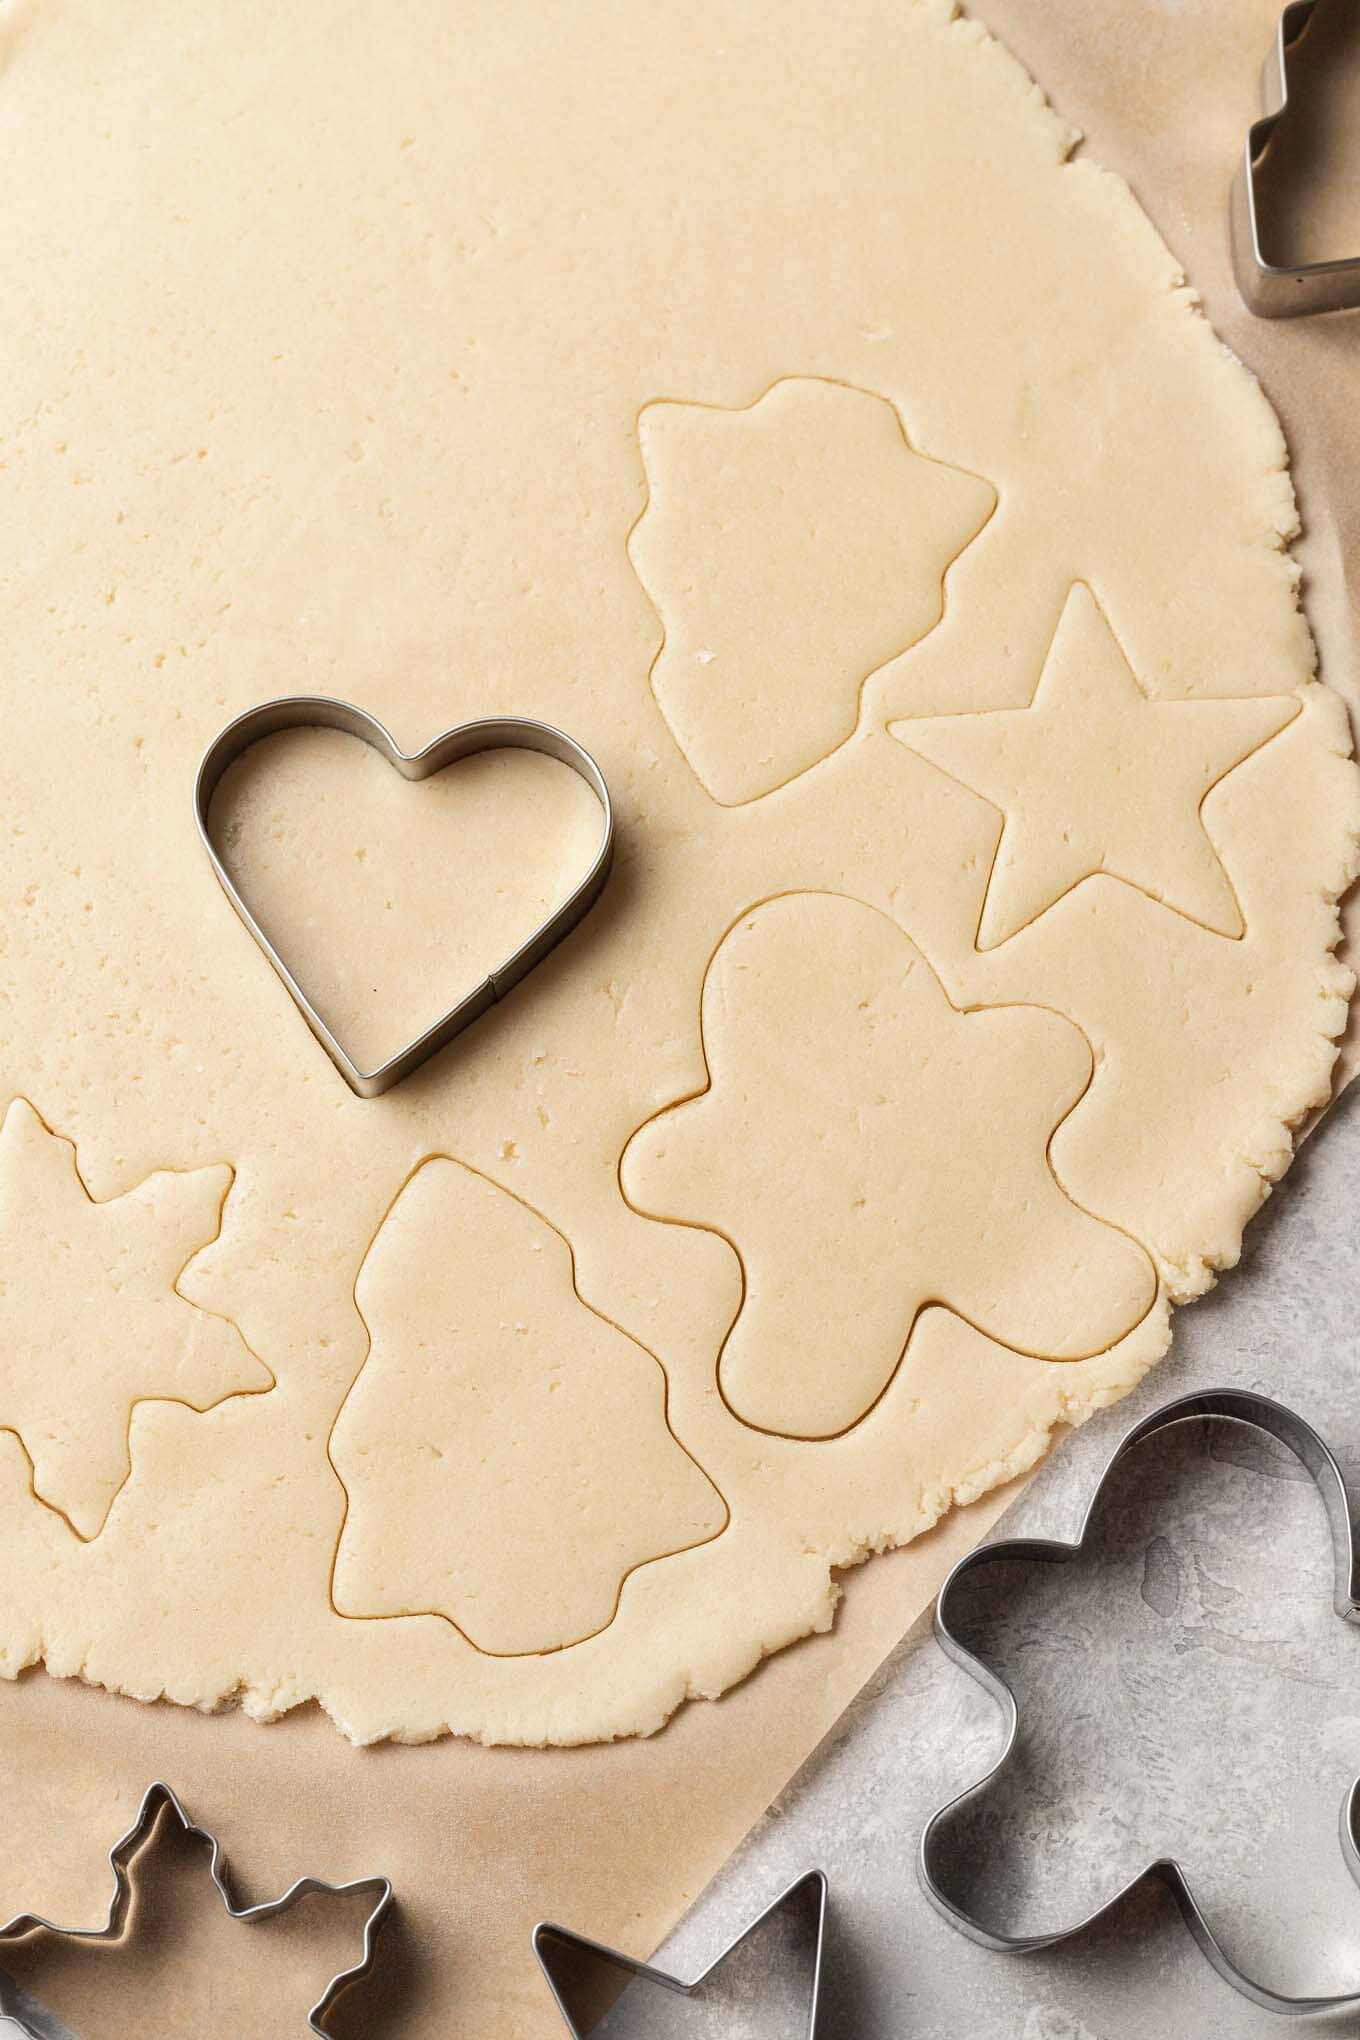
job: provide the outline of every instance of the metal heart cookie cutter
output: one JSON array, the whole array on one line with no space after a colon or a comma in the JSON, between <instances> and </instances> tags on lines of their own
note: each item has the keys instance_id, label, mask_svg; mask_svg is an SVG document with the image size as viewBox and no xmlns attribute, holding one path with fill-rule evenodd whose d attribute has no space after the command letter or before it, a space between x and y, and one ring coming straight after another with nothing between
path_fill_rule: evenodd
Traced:
<instances>
[{"instance_id":1,"label":"metal heart cookie cutter","mask_svg":"<svg viewBox=\"0 0 1360 2040\"><path fill-rule=\"evenodd\" d=\"M939 1593L935 1617L936 1635L945 1652L998 1701L1006 1716L1007 1732L1002 1754L983 1778L935 1812L922 1833L917 1870L927 1898L947 1921L971 1939L992 1950L1010 1954L1033 1953L1066 1942L1105 1918L1146 1879L1158 1879L1172 1894L1193 1937L1215 1970L1242 1995L1270 2012L1298 2016L1360 2006L1360 1991L1305 1997L1283 1995L1254 1980L1228 1956L1195 1897L1185 1867L1172 1857L1151 1862L1109 1899L1076 1923L1048 1932L1017 1936L998 1931L949 1898L937 1873L943 1829L953 1813L981 1797L1011 1757L1018 1736L1019 1716L1015 1695L1007 1681L974 1655L953 1626L950 1603L957 1583L970 1571L998 1561L1068 1562L1082 1551L1107 1486L1122 1460L1146 1440L1171 1427L1196 1420L1227 1419L1263 1430L1291 1449L1312 1476L1325 1506L1335 1554L1333 1606L1347 1623L1360 1622L1360 1591L1351 1507L1341 1467L1320 1435L1295 1412L1259 1393L1225 1389L1187 1395L1157 1409L1133 1427L1114 1450L1099 1479L1073 1542L1027 1538L984 1543L954 1566ZM1353 1876L1360 1882L1360 1782L1358 1778L1344 1797L1340 1821L1340 1849Z\"/></svg>"},{"instance_id":2,"label":"metal heart cookie cutter","mask_svg":"<svg viewBox=\"0 0 1360 2040\"><path fill-rule=\"evenodd\" d=\"M1321 0L1291 0L1280 18L1275 41L1261 79L1262 116L1250 127L1231 196L1230 231L1233 266L1241 295L1251 311L1261 317L1301 316L1360 306L1360 256L1295 265L1273 264L1262 245L1258 181L1265 168L1270 148L1289 103L1289 62L1307 34Z\"/></svg>"},{"instance_id":3,"label":"metal heart cookie cutter","mask_svg":"<svg viewBox=\"0 0 1360 2040\"><path fill-rule=\"evenodd\" d=\"M369 1100L391 1089L499 1001L557 946L596 902L608 878L614 851L614 815L607 784L595 759L574 739L555 726L532 718L494 717L451 727L415 754L405 753L378 720L355 705L329 697L298 696L271 700L248 710L226 726L208 747L200 763L195 781L194 804L199 834L221 886L284 985L310 1029L355 1095ZM433 1023L374 1070L359 1069L306 994L249 907L220 858L208 824L213 794L228 767L255 743L280 732L303 727L332 728L368 744L405 780L415 782L434 776L456 761L490 750L515 749L539 752L573 769L590 786L603 812L602 838L590 867L565 900L494 970Z\"/></svg>"},{"instance_id":4,"label":"metal heart cookie cutter","mask_svg":"<svg viewBox=\"0 0 1360 2040\"><path fill-rule=\"evenodd\" d=\"M239 1907L233 1900L221 1848L216 1836L191 1820L173 1790L159 1780L146 1789L133 1825L107 1852L115 1883L104 1924L94 1927L67 1927L33 1914L21 1914L0 1926L0 1944L23 1941L41 1930L62 1939L115 1943L123 1937L133 1896L128 1867L149 1839L159 1813L168 1808L187 1836L208 1846L210 1876L231 1919L247 1924L273 1919L310 1894L345 1896L359 1892L370 1896L373 1902L364 1923L362 1951L358 1963L333 1975L307 2014L308 2029L322 2040L328 2040L325 2019L340 1997L372 1971L377 1933L393 1902L393 1886L385 1876L371 1876L337 1885L309 1876L300 1877L277 1898ZM0 2017L12 2021L22 2033L33 2034L10 1980L0 1971Z\"/></svg>"}]
</instances>

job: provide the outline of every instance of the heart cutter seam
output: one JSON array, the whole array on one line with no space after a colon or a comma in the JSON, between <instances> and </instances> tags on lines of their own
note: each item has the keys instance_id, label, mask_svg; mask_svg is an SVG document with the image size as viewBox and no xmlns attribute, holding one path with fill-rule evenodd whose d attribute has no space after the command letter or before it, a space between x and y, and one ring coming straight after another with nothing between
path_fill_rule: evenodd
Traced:
<instances>
[{"instance_id":1,"label":"heart cutter seam","mask_svg":"<svg viewBox=\"0 0 1360 2040\"><path fill-rule=\"evenodd\" d=\"M589 911L606 884L613 858L615 829L612 802L601 768L585 748L556 726L533 718L497 717L454 725L414 754L402 751L383 724L360 707L328 696L300 696L275 699L255 706L230 722L209 745L199 764L193 793L197 829L219 883L316 1038L352 1091L360 1098L373 1099L396 1085L483 1014L540 963ZM414 782L432 777L457 761L488 750L517 749L539 752L572 768L589 786L603 809L603 835L592 864L566 899L495 969L432 1024L371 1071L358 1068L297 981L222 864L208 824L213 794L229 766L256 742L292 728L333 728L366 743L405 779Z\"/></svg>"}]
</instances>

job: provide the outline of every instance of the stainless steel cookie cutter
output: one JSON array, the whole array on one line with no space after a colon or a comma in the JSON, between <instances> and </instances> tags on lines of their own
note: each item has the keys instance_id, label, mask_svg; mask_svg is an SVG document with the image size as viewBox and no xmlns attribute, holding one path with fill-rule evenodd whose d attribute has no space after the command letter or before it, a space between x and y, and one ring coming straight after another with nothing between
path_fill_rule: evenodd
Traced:
<instances>
[{"instance_id":1,"label":"stainless steel cookie cutter","mask_svg":"<svg viewBox=\"0 0 1360 2040\"><path fill-rule=\"evenodd\" d=\"M1265 317L1289 317L1360 306L1360 256L1294 266L1273 264L1262 249L1257 182L1288 101L1290 59L1308 32L1320 0L1292 0L1281 16L1275 42L1262 74L1261 89L1262 115L1250 128L1233 188L1230 210L1230 235L1234 270L1241 294L1252 313Z\"/></svg>"},{"instance_id":2,"label":"stainless steel cookie cutter","mask_svg":"<svg viewBox=\"0 0 1360 2040\"><path fill-rule=\"evenodd\" d=\"M1000 1540L980 1546L954 1566L939 1593L935 1616L936 1635L945 1652L998 1701L1008 1722L1004 1750L985 1776L934 1813L922 1834L917 1870L926 1896L940 1914L967 1937L995 1951L1014 1954L1037 1952L1065 1942L1101 1921L1146 1879L1157 1879L1171 1891L1197 1944L1219 1974L1241 1994L1271 2012L1297 2016L1360 2006L1360 1991L1309 1997L1284 1996L1251 1978L1225 1952L1197 1901L1183 1865L1170 1857L1156 1860L1080 1921L1051 1933L1012 1935L997 1931L950 1899L936 1874L941 1832L952 1813L981 1797L1012 1756L1018 1733L1018 1707L1010 1685L971 1652L951 1625L950 1601L957 1583L970 1571L1003 1560L1067 1562L1080 1553L1105 1491L1119 1463L1142 1442L1175 1425L1202 1419L1229 1419L1263 1430L1284 1443L1310 1471L1326 1507L1335 1552L1334 1609L1346 1622L1360 1622L1360 1581L1350 1500L1339 1464L1319 1434L1294 1412L1261 1393L1224 1389L1187 1395L1157 1409L1133 1427L1118 1444L1100 1476L1074 1541L1032 1539ZM1357 1778L1342 1803L1340 1826L1341 1851L1353 1875L1360 1881L1360 1782Z\"/></svg>"},{"instance_id":3,"label":"stainless steel cookie cutter","mask_svg":"<svg viewBox=\"0 0 1360 2040\"><path fill-rule=\"evenodd\" d=\"M187 1836L208 1844L210 1874L230 1918L248 1924L274 1918L311 1894L370 1894L374 1900L365 1922L360 1961L333 1976L308 2013L308 2028L322 2040L328 2040L325 2019L340 1997L372 1971L377 1933L393 1902L393 1888L387 1877L373 1876L336 1885L308 1876L298 1879L277 1898L239 1907L231 1896L226 1864L216 1836L190 1820L175 1792L159 1780L147 1788L133 1825L107 1852L115 1883L104 1924L96 1927L67 1927L32 1914L19 1915L0 1926L0 1961L5 1944L18 1942L41 1930L71 1940L116 1942L123 1936L132 1895L129 1867L149 1839L160 1812L168 1808ZM13 1982L0 1969L0 2012L26 2033L33 2033L14 1994Z\"/></svg>"},{"instance_id":4,"label":"stainless steel cookie cutter","mask_svg":"<svg viewBox=\"0 0 1360 2040\"><path fill-rule=\"evenodd\" d=\"M748 1926L737 1935L700 1976L688 1983L552 1923L542 1921L533 1931L533 1945L545 1978L573 2040L588 2040L598 2021L580 2024L581 2010L569 1983L572 1972L579 1969L583 1955L587 1967L602 1967L622 1976L625 1984L637 1978L673 1993L700 2000L715 1975L735 1952L778 1916L805 1910L811 1930L806 1937L810 1942L807 2024L803 2040L817 2040L827 1901L827 1881L824 1872L815 1869L798 1878Z\"/></svg>"},{"instance_id":5,"label":"stainless steel cookie cutter","mask_svg":"<svg viewBox=\"0 0 1360 2040\"><path fill-rule=\"evenodd\" d=\"M361 708L333 698L301 696L267 701L238 716L211 742L199 765L193 796L198 831L222 888L289 993L311 1031L354 1093L373 1099L394 1086L476 1020L526 976L575 927L598 898L608 878L614 851L614 814L607 784L595 759L577 741L555 726L534 719L499 717L465 723L449 729L413 755L402 751L383 725ZM520 749L542 753L572 768L585 780L600 803L604 820L600 845L588 870L569 895L491 974L375 1070L360 1071L312 1003L242 897L219 856L208 823L213 794L227 768L258 740L299 726L337 729L371 746L407 781L425 780L460 759L495 749Z\"/></svg>"}]
</instances>

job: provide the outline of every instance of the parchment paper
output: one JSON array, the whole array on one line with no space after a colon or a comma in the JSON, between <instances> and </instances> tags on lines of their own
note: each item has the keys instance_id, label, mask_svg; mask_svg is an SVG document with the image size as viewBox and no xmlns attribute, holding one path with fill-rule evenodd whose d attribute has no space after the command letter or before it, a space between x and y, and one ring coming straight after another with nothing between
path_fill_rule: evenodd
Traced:
<instances>
[{"instance_id":1,"label":"parchment paper","mask_svg":"<svg viewBox=\"0 0 1360 2040\"><path fill-rule=\"evenodd\" d=\"M1014 1489L956 1514L928 1538L853 1575L834 1634L790 1649L717 1704L690 1705L655 1739L603 1748L544 1752L488 1750L462 1742L356 1751L314 1710L264 1728L235 1715L200 1717L166 1705L147 1707L33 1673L0 1690L0 1745L7 1784L0 1855L0 1916L27 1908L94 1923L108 1896L104 1854L153 1776L172 1781L195 1816L217 1829L257 1897L306 1870L333 1879L383 1869L395 1880L402 1910L385 1940L379 1983L335 2016L337 2035L400 2033L412 2040L544 2040L561 2031L529 1950L529 1927L545 1913L638 1954L659 1941L929 1600L949 1564L987 1531ZM1097 159L1127 176L1197 285L1219 333L1261 376L1285 423L1306 515L1306 595L1327 679L1353 695L1360 605L1360 314L1272 325L1250 319L1232 286L1225 235L1226 198L1278 12L1276 0L979 0L973 10L1022 57ZM241 1929L240 1966L216 2001L218 2031L262 2035L278 2029L269 1965L251 1966L249 1930ZM140 2016L105 1990L97 2024L108 2040L130 2040ZM1334 252L1345 253L1344 210L1337 213ZM1313 242L1332 228L1311 220Z\"/></svg>"}]
</instances>

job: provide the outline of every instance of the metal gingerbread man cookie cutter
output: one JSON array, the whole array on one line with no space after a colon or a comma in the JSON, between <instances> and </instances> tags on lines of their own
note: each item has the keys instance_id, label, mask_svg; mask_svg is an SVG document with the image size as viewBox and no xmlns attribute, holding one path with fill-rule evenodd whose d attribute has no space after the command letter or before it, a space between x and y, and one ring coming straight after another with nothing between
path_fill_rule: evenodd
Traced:
<instances>
[{"instance_id":1,"label":"metal gingerbread man cookie cutter","mask_svg":"<svg viewBox=\"0 0 1360 2040\"><path fill-rule=\"evenodd\" d=\"M1360 2007L1360 1990L1305 1998L1284 1995L1258 1982L1241 1969L1224 1950L1194 1894L1187 1870L1173 1857L1150 1862L1109 1899L1069 1926L1035 1935L1013 1935L995 1929L949 1897L938 1874L942 1832L955 1812L981 1798L1012 1757L1019 1731L1019 1712L1014 1692L1004 1678L973 1653L953 1625L951 1601L959 1580L978 1568L1001 1561L1066 1563L1081 1553L1112 1476L1129 1453L1164 1430L1192 1421L1221 1418L1252 1426L1275 1437L1297 1456L1312 1476L1325 1505L1335 1554L1333 1606L1346 1623L1360 1623L1360 1581L1350 1500L1339 1464L1320 1435L1298 1414L1258 1392L1224 1389L1186 1395L1157 1409L1133 1427L1119 1443L1103 1469L1073 1541L1021 1538L982 1544L953 1567L940 1592L935 1611L936 1636L946 1653L997 1700L1006 1718L1006 1739L1001 1755L985 1776L934 1813L922 1833L917 1870L926 1897L941 1915L967 1937L992 1950L1012 1954L1036 1953L1072 1939L1103 1920L1144 1880L1157 1879L1170 1890L1194 1939L1217 1972L1241 1994L1268 2011L1294 2016ZM1360 1782L1357 1778L1343 1800L1340 1821L1340 1849L1352 1874L1360 1883Z\"/></svg>"},{"instance_id":2,"label":"metal gingerbread man cookie cutter","mask_svg":"<svg viewBox=\"0 0 1360 2040\"><path fill-rule=\"evenodd\" d=\"M193 804L200 836L222 888L288 992L311 1031L355 1095L371 1100L401 1081L501 999L556 947L596 902L609 876L614 850L614 814L608 787L598 764L584 747L556 726L531 718L495 717L464 723L449 729L416 753L404 753L381 722L355 705L329 697L298 696L264 702L236 718L211 742L198 767ZM586 781L601 806L603 822L600 844L588 869L561 904L483 980L375 1069L360 1070L315 1006L251 910L221 859L211 833L209 814L214 793L228 767L255 743L275 734L306 727L332 728L368 744L404 779L415 782L432 777L459 760L492 750L518 749L541 753L571 768Z\"/></svg>"},{"instance_id":3,"label":"metal gingerbread man cookie cutter","mask_svg":"<svg viewBox=\"0 0 1360 2040\"><path fill-rule=\"evenodd\" d=\"M246 1925L275 1918L312 1894L344 1896L362 1892L373 1900L364 1925L361 1959L332 1976L306 2016L309 2029L322 2040L329 2040L325 2020L339 1999L373 1970L377 1933L393 1902L393 1888L387 1877L376 1875L336 1885L308 1875L298 1879L277 1898L243 1906L233 1902L225 1860L216 1836L191 1820L172 1788L158 1780L145 1791L134 1823L107 1852L115 1883L104 1923L95 1927L64 1926L34 1914L21 1914L0 1926L0 1962L7 1944L21 1942L41 1931L63 1939L115 1943L123 1937L132 1900L129 1867L149 1839L161 1811L168 1808L186 1836L208 1845L210 1876L230 1918ZM10 1981L0 1969L0 2017L10 2020L25 2034L33 2031L15 1997Z\"/></svg>"},{"instance_id":4,"label":"metal gingerbread man cookie cutter","mask_svg":"<svg viewBox=\"0 0 1360 2040\"><path fill-rule=\"evenodd\" d=\"M1275 264L1263 248L1258 187L1274 139L1289 102L1289 62L1308 32L1321 0L1291 0L1280 18L1275 41L1261 77L1262 116L1250 127L1233 187L1230 211L1230 234L1233 265L1240 292L1250 311L1261 317L1302 316L1360 306L1360 256L1294 265Z\"/></svg>"}]
</instances>

